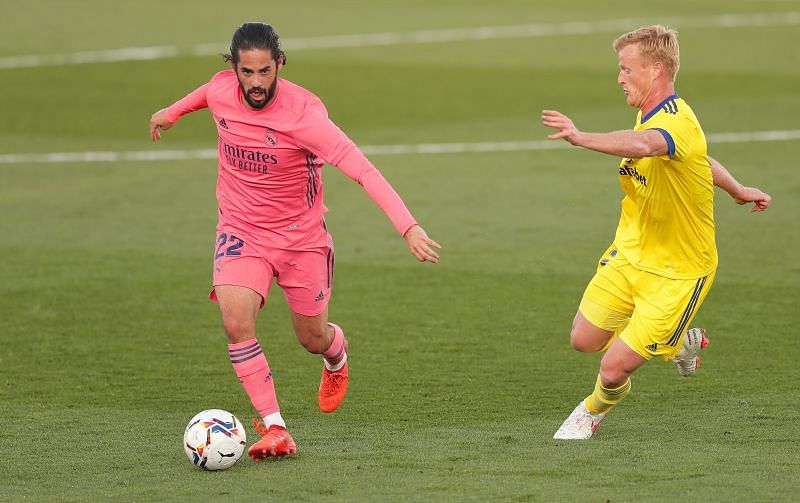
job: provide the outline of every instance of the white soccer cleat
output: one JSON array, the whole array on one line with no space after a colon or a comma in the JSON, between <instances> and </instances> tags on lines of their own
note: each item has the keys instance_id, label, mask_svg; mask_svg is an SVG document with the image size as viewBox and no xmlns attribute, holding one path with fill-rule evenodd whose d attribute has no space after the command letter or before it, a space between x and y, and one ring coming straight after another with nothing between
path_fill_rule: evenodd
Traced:
<instances>
[{"instance_id":1,"label":"white soccer cleat","mask_svg":"<svg viewBox=\"0 0 800 503\"><path fill-rule=\"evenodd\" d=\"M553 438L561 440L580 440L589 439L598 428L606 415L605 413L593 414L586 409L584 400L579 404L562 424L555 434Z\"/></svg>"},{"instance_id":2,"label":"white soccer cleat","mask_svg":"<svg viewBox=\"0 0 800 503\"><path fill-rule=\"evenodd\" d=\"M684 336L682 349L677 357L672 360L677 364L679 374L684 377L692 376L700 365L699 353L708 345L709 340L705 335L704 329L700 328L690 328Z\"/></svg>"}]
</instances>

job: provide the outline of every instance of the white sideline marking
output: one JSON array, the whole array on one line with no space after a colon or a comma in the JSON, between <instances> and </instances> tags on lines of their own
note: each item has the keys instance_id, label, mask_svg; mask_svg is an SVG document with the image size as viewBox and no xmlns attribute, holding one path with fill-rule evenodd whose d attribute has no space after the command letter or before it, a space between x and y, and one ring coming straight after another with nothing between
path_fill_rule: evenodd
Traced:
<instances>
[{"instance_id":1,"label":"white sideline marking","mask_svg":"<svg viewBox=\"0 0 800 503\"><path fill-rule=\"evenodd\" d=\"M67 152L36 154L0 154L0 164L99 162L217 159L217 149L201 149L199 150L159 150L116 152L111 151ZM449 154L468 153L480 153L522 151L533 151L574 148L564 141L535 140L531 141L520 141L422 144L374 145L362 146L361 150L368 155ZM800 130L772 131L707 134L708 143L735 143L800 140Z\"/></svg>"},{"instance_id":2,"label":"white sideline marking","mask_svg":"<svg viewBox=\"0 0 800 503\"><path fill-rule=\"evenodd\" d=\"M179 50L173 46L163 46L159 47L133 47L108 50L90 51L62 54L15 56L0 58L0 69L29 68L35 67L116 62L142 60L153 60L179 56Z\"/></svg>"},{"instance_id":3,"label":"white sideline marking","mask_svg":"<svg viewBox=\"0 0 800 503\"><path fill-rule=\"evenodd\" d=\"M553 36L564 36L623 32L655 21L651 19L623 19L553 23L544 23L504 26L488 26L480 27L348 35L341 35L284 39L283 44L287 51L360 47L426 43ZM59 54L13 56L0 58L0 69L26 68L46 66L162 59L185 54L199 56L219 54L227 50L229 42L197 44L187 51L174 46L137 47ZM779 26L800 24L800 11L790 11L777 13L733 14L711 16L669 17L656 19L659 23L673 26L679 29L694 28L727 28Z\"/></svg>"}]
</instances>

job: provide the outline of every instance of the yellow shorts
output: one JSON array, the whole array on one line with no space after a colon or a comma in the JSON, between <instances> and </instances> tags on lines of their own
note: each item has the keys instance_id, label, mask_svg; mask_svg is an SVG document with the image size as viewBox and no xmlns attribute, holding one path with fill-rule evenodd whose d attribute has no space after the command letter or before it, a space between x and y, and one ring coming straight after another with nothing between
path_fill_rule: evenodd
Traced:
<instances>
[{"instance_id":1,"label":"yellow shorts","mask_svg":"<svg viewBox=\"0 0 800 503\"><path fill-rule=\"evenodd\" d=\"M710 289L714 279L715 272L697 279L672 279L637 269L612 245L601 257L596 274L586 288L579 309L582 315L594 325L607 331L616 332L630 317L630 321L619 336L628 346L646 359L657 356L664 360L673 359L681 349L684 334Z\"/></svg>"}]
</instances>

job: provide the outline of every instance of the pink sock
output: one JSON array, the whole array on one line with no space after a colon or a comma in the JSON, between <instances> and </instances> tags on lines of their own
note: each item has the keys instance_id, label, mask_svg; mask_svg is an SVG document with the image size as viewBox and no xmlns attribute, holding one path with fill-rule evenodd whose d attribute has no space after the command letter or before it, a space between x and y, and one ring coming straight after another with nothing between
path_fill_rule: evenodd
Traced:
<instances>
[{"instance_id":1,"label":"pink sock","mask_svg":"<svg viewBox=\"0 0 800 503\"><path fill-rule=\"evenodd\" d=\"M333 370L337 370L340 368L347 356L346 349L346 340L343 331L338 325L331 323L328 324L333 328L334 332L333 340L330 346L323 354L325 360L329 369Z\"/></svg>"},{"instance_id":2,"label":"pink sock","mask_svg":"<svg viewBox=\"0 0 800 503\"><path fill-rule=\"evenodd\" d=\"M262 417L279 411L273 380L268 363L256 338L244 342L228 345L229 351L229 356L236 374L248 395L252 403Z\"/></svg>"}]
</instances>

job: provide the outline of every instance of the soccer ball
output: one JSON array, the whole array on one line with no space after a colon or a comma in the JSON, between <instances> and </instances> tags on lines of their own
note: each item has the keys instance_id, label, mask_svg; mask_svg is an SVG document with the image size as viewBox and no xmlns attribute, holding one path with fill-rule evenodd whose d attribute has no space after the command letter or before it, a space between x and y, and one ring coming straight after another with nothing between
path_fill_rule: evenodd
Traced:
<instances>
[{"instance_id":1,"label":"soccer ball","mask_svg":"<svg viewBox=\"0 0 800 503\"><path fill-rule=\"evenodd\" d=\"M243 426L233 414L224 410L216 409L209 409L199 413L190 420L185 430L184 437L184 449L190 461L200 468L207 470L221 470L229 468L234 465L243 454L246 444L246 433Z\"/></svg>"}]
</instances>

